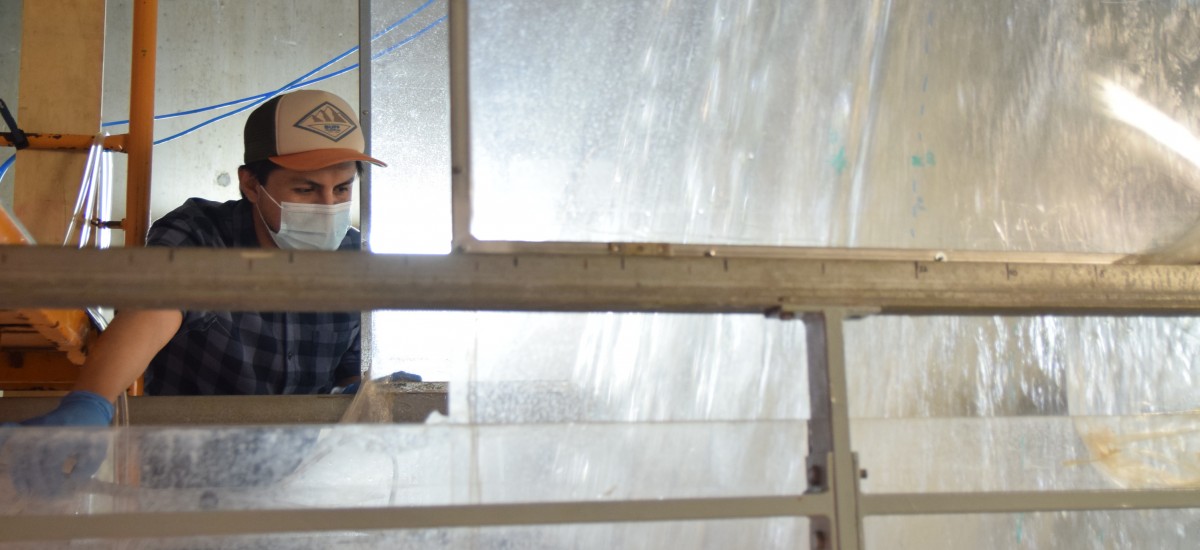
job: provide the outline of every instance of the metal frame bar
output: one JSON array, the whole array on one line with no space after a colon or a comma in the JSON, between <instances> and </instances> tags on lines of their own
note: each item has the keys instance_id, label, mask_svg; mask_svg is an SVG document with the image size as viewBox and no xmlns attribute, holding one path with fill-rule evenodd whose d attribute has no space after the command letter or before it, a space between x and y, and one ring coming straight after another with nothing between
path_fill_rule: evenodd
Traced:
<instances>
[{"instance_id":1,"label":"metal frame bar","mask_svg":"<svg viewBox=\"0 0 1200 550\"><path fill-rule=\"evenodd\" d=\"M92 147L96 138L96 135L70 134L25 133L29 143L28 149L53 150L86 150ZM119 152L126 152L127 133L117 135L105 136L102 141L103 148L108 151ZM13 147L14 145L6 135L0 133L0 147Z\"/></svg>"},{"instance_id":2,"label":"metal frame bar","mask_svg":"<svg viewBox=\"0 0 1200 550\"><path fill-rule=\"evenodd\" d=\"M785 306L809 308L875 308L883 314L991 314L1182 315L1200 312L1200 266L1107 265L869 260L796 260L765 258L628 257L605 255L520 256L465 254L442 256L377 255L368 253L154 248L81 250L21 246L0 248L0 308L157 307L175 307L293 311L334 311L388 309L439 309L529 311L630 311L760 313Z\"/></svg>"},{"instance_id":3,"label":"metal frame bar","mask_svg":"<svg viewBox=\"0 0 1200 550\"><path fill-rule=\"evenodd\" d=\"M1106 491L1087 491L1006 492L897 494L863 494L859 496L859 506L863 515L877 516L892 515L969 514L1030 512L1127 510L1144 509L1183 509L1200 507L1200 490L1136 490Z\"/></svg>"},{"instance_id":4,"label":"metal frame bar","mask_svg":"<svg viewBox=\"0 0 1200 550\"><path fill-rule=\"evenodd\" d=\"M834 499L831 513L822 518L814 518L811 527L811 547L815 550L831 548L861 548L862 522L858 509L859 503L858 468L851 447L847 384L845 366L843 330L846 313L837 308L803 314L807 337L810 400L808 475L811 492L827 493ZM780 314L785 318L795 313L786 307Z\"/></svg>"},{"instance_id":5,"label":"metal frame bar","mask_svg":"<svg viewBox=\"0 0 1200 550\"><path fill-rule=\"evenodd\" d=\"M131 83L128 139L126 143L128 156L126 202L126 216L121 226L125 233L125 247L140 247L144 245L149 226L154 128L154 108L156 73L158 0L135 0L133 8L133 29Z\"/></svg>"},{"instance_id":6,"label":"metal frame bar","mask_svg":"<svg viewBox=\"0 0 1200 550\"><path fill-rule=\"evenodd\" d=\"M372 41L372 0L358 0L358 55L359 117L364 139L364 154L371 155L373 86ZM361 246L363 250L370 250L370 243L373 238L371 209L372 201L372 166L364 163L365 169L360 176L360 208ZM360 314L360 339L361 347L360 374L364 379L369 378L373 363L374 337L374 313L369 311L365 311Z\"/></svg>"},{"instance_id":7,"label":"metal frame bar","mask_svg":"<svg viewBox=\"0 0 1200 550\"><path fill-rule=\"evenodd\" d=\"M452 248L457 251L470 251L475 241L470 232L471 216L471 192L470 115L469 89L468 14L467 0L449 0L449 67L452 185Z\"/></svg>"},{"instance_id":8,"label":"metal frame bar","mask_svg":"<svg viewBox=\"0 0 1200 550\"><path fill-rule=\"evenodd\" d=\"M84 516L28 516L0 517L0 542L65 540L91 538L134 538L237 535L306 532L561 524L624 522L644 522L809 516L823 512L828 506L828 497L820 495L732 498L678 499L629 501L523 503L392 508L366 508L140 513L125 513Z\"/></svg>"}]
</instances>

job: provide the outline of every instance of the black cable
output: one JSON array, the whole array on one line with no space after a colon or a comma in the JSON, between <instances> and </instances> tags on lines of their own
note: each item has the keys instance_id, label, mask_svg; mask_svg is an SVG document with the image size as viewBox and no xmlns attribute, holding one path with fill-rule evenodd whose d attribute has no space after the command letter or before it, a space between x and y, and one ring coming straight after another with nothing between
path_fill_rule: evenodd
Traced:
<instances>
[{"instance_id":1,"label":"black cable","mask_svg":"<svg viewBox=\"0 0 1200 550\"><path fill-rule=\"evenodd\" d=\"M16 122L4 101L0 98L0 115L10 130L10 133L5 134L11 144L18 150L24 149L29 147L29 142L27 137L24 132L20 130Z\"/></svg>"}]
</instances>

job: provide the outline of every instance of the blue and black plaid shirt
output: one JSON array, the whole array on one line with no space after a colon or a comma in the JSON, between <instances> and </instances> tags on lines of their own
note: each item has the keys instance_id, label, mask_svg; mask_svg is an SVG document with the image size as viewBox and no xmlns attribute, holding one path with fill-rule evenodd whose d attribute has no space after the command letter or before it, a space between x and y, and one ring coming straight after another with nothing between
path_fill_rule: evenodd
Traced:
<instances>
[{"instance_id":1,"label":"blue and black plaid shirt","mask_svg":"<svg viewBox=\"0 0 1200 550\"><path fill-rule=\"evenodd\" d=\"M360 374L360 316L358 312L344 313L184 311L182 326L171 340L152 360L145 374L146 394L153 395L296 394L328 393L336 382ZM193 198L154 223L148 233L147 246L237 248L259 248L253 224L254 206L244 199L222 203ZM360 249L360 233L352 228L339 247L342 251Z\"/></svg>"}]
</instances>

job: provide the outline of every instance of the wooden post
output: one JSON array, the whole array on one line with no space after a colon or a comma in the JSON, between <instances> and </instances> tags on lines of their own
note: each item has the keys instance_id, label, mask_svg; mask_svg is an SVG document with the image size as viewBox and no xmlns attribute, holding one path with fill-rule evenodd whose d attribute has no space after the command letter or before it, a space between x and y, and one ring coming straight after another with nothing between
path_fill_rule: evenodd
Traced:
<instances>
[{"instance_id":1,"label":"wooden post","mask_svg":"<svg viewBox=\"0 0 1200 550\"><path fill-rule=\"evenodd\" d=\"M84 134L92 135L99 131L101 110L105 17L105 0L41 0L34 2L24 2L17 122L26 132ZM39 244L57 245L62 243L75 203L88 151L26 150L19 151L14 170L14 213Z\"/></svg>"}]
</instances>

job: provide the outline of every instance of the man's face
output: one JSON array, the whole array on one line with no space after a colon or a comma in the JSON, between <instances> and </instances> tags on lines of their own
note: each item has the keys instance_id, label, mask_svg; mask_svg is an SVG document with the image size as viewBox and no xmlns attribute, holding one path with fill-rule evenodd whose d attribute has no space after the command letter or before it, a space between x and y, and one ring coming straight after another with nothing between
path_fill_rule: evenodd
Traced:
<instances>
[{"instance_id":1,"label":"man's face","mask_svg":"<svg viewBox=\"0 0 1200 550\"><path fill-rule=\"evenodd\" d=\"M241 186L246 198L258 208L271 231L279 231L281 216L281 208L276 204L285 202L330 205L351 201L353 186L357 174L355 162L349 161L319 170L307 172L298 172L282 168L272 171L261 188L254 176L244 169L239 172ZM263 189L270 194L270 199L263 193Z\"/></svg>"}]
</instances>

